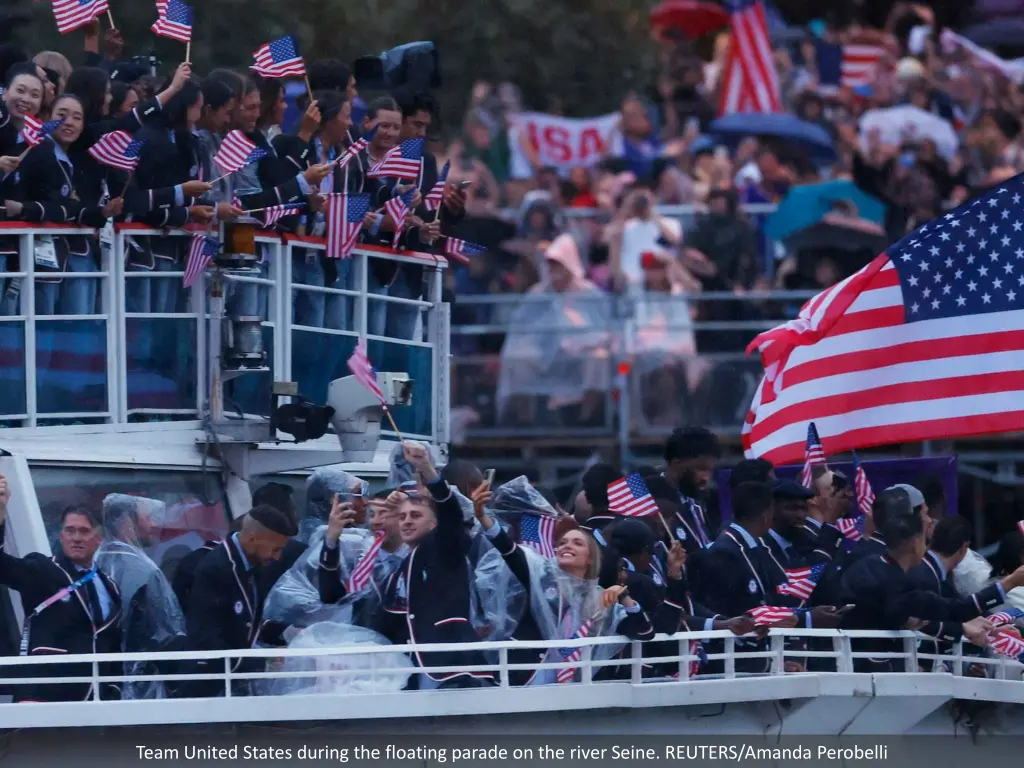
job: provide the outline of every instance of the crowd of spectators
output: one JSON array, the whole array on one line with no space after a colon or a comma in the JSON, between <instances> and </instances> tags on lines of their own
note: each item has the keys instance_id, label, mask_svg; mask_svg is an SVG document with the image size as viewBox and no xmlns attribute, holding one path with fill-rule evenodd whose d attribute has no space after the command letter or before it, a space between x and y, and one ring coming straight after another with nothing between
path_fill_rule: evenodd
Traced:
<instances>
[{"instance_id":1,"label":"crowd of spectators","mask_svg":"<svg viewBox=\"0 0 1024 768\"><path fill-rule=\"evenodd\" d=\"M519 423L524 411L508 404L520 396L532 401L533 414L564 413L563 388L577 393L572 423L600 422L604 417L584 402L589 395L608 395L619 360L631 360L633 372L652 377L639 391L643 422L670 424L681 415L722 427L738 427L748 387L736 388L721 402L722 387L757 329L794 316L804 298L768 299L769 291L818 291L855 272L888 245L945 210L1022 170L1020 71L1015 61L983 60L953 30L940 30L929 9L897 3L882 30L853 25L839 30L819 23L778 36L773 48L785 111L828 132L834 161L825 163L805 145L778 135L724 136L714 126L729 33L720 34L711 61L702 60L689 41L655 42L659 70L650 90L626 93L604 156L592 165L562 171L539 165L516 120L521 101L513 85L480 83L474 88L461 139L450 148L453 164L470 179L467 232L490 247L489 253L448 277L459 299L453 311L453 348L467 360L464 381L487 375L475 362L502 354L502 365L491 370L506 385L484 421ZM823 183L843 189L819 215L825 231L800 240L785 225L790 211L771 212L799 192ZM846 46L866 46L877 51L877 66L868 84L830 83ZM550 335L524 353L522 320L549 315L552 305L570 329L552 356ZM540 293L546 297L544 312L516 310L478 297ZM522 369L524 360L533 371L520 386L508 381L507 367ZM481 409L476 385L456 395L460 402ZM495 332L458 334L459 325L491 325ZM716 356L726 354L729 375L714 376ZM586 293L586 311L564 313L560 305L580 306ZM623 339L623 317L633 320L630 340ZM551 279L566 268L573 279ZM537 383L550 379L563 383L560 388ZM588 326L587 339L579 340L580 325ZM878 207L869 216L862 199ZM634 297L624 310L620 296ZM941 139L956 135L955 147Z\"/></svg>"}]
</instances>

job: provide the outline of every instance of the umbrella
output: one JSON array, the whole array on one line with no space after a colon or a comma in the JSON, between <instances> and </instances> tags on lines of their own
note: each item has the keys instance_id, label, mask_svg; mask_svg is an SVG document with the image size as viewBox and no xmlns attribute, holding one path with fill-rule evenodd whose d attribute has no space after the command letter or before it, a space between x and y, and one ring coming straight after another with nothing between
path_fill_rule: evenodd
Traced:
<instances>
[{"instance_id":1,"label":"umbrella","mask_svg":"<svg viewBox=\"0 0 1024 768\"><path fill-rule=\"evenodd\" d=\"M712 3L695 0L666 0L652 10L649 17L651 27L658 37L668 30L680 30L688 39L695 39L716 31L728 25L730 15L721 7Z\"/></svg>"},{"instance_id":2,"label":"umbrella","mask_svg":"<svg viewBox=\"0 0 1024 768\"><path fill-rule=\"evenodd\" d=\"M908 104L865 112L860 121L860 132L862 137L877 129L881 143L898 146L907 140L929 139L934 142L940 154L948 160L953 158L959 146L957 133L950 122L929 112Z\"/></svg>"},{"instance_id":3,"label":"umbrella","mask_svg":"<svg viewBox=\"0 0 1024 768\"><path fill-rule=\"evenodd\" d=\"M790 235L784 241L787 250L792 253L810 250L838 250L852 252L867 250L875 254L881 253L887 245L886 233L881 226L867 220L835 213L830 213L814 224Z\"/></svg>"},{"instance_id":4,"label":"umbrella","mask_svg":"<svg viewBox=\"0 0 1024 768\"><path fill-rule=\"evenodd\" d=\"M774 137L803 145L810 149L816 160L827 162L834 162L836 155L832 138L825 129L818 125L804 121L789 113L747 114L737 113L720 118L711 123L710 130L724 137L735 141L748 136L763 136Z\"/></svg>"},{"instance_id":5,"label":"umbrella","mask_svg":"<svg viewBox=\"0 0 1024 768\"><path fill-rule=\"evenodd\" d=\"M782 240L794 233L813 225L832 211L834 203L845 200L853 203L860 217L877 224L884 224L885 204L864 192L849 180L834 180L828 182L795 186L790 189L776 211L768 220L765 233L774 240Z\"/></svg>"}]
</instances>

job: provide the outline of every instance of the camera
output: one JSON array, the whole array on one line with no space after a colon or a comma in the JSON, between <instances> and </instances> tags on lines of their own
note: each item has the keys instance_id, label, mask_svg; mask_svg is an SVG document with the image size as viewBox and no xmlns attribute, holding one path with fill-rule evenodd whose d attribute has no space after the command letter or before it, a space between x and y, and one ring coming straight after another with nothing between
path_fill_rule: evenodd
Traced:
<instances>
[{"instance_id":1,"label":"camera","mask_svg":"<svg viewBox=\"0 0 1024 768\"><path fill-rule=\"evenodd\" d=\"M131 58L131 63L147 70L150 76L156 76L161 62L153 55L138 55Z\"/></svg>"},{"instance_id":2,"label":"camera","mask_svg":"<svg viewBox=\"0 0 1024 768\"><path fill-rule=\"evenodd\" d=\"M359 89L389 91L400 88L406 88L414 92L420 92L441 87L440 67L438 52L434 42L422 41L401 45L384 52L378 56L361 57L354 62L353 71Z\"/></svg>"}]
</instances>

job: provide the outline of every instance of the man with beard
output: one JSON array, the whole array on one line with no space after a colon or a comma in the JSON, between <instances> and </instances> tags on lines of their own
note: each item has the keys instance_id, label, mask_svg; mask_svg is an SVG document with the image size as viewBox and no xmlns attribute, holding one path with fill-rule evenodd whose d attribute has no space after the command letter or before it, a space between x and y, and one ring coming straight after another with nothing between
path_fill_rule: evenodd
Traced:
<instances>
[{"instance_id":1,"label":"man with beard","mask_svg":"<svg viewBox=\"0 0 1024 768\"><path fill-rule=\"evenodd\" d=\"M679 503L674 519L668 525L687 553L687 569L691 581L697 580L702 553L712 542L713 529L708 523L702 503L712 471L721 454L721 448L715 435L703 427L686 427L675 429L665 445L665 478L678 493Z\"/></svg>"}]
</instances>

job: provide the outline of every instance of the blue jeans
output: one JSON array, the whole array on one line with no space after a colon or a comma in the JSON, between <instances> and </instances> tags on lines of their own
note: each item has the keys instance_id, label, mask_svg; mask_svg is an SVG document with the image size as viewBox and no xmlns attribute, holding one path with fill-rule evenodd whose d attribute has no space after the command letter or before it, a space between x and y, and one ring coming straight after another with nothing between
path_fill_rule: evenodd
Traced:
<instances>
[{"instance_id":1,"label":"blue jeans","mask_svg":"<svg viewBox=\"0 0 1024 768\"><path fill-rule=\"evenodd\" d=\"M133 278L126 281L125 297L126 311L132 313L171 313L176 311L182 284L179 278ZM153 271L133 264L128 264L127 271L138 272L167 272L180 270L179 266L169 259L155 258Z\"/></svg>"},{"instance_id":2,"label":"blue jeans","mask_svg":"<svg viewBox=\"0 0 1024 768\"><path fill-rule=\"evenodd\" d=\"M367 302L367 335L384 336L387 330L388 302L382 301L375 301L369 298ZM389 296L389 286L381 285L371 270L367 276L367 296Z\"/></svg>"},{"instance_id":3,"label":"blue jeans","mask_svg":"<svg viewBox=\"0 0 1024 768\"><path fill-rule=\"evenodd\" d=\"M350 296L327 295L324 317L324 327L336 330L346 330L352 328L352 301ZM353 281L352 268L352 259L345 259L336 261L337 279L330 287L346 290L351 290Z\"/></svg>"},{"instance_id":4,"label":"blue jeans","mask_svg":"<svg viewBox=\"0 0 1024 768\"><path fill-rule=\"evenodd\" d=\"M407 305L391 304L388 309L385 327L387 337L405 340L414 340L416 326L421 312L420 308ZM395 298L412 299L419 299L421 292L410 287L406 274L400 270L395 281L390 287L390 296Z\"/></svg>"},{"instance_id":5,"label":"blue jeans","mask_svg":"<svg viewBox=\"0 0 1024 768\"><path fill-rule=\"evenodd\" d=\"M296 290L294 297L293 322L297 325L319 328L324 327L325 317L326 295L320 292ZM301 252L297 251L292 261L292 281L294 285L306 285L324 287L325 277L318 253L314 251Z\"/></svg>"},{"instance_id":6,"label":"blue jeans","mask_svg":"<svg viewBox=\"0 0 1024 768\"><path fill-rule=\"evenodd\" d=\"M36 313L42 315L60 314L65 315L90 315L96 312L97 283L95 279L81 278L66 278L59 283L49 282L41 282L39 278L42 273L36 273ZM98 271L91 253L81 255L70 255L64 269L71 273L93 273Z\"/></svg>"}]
</instances>

